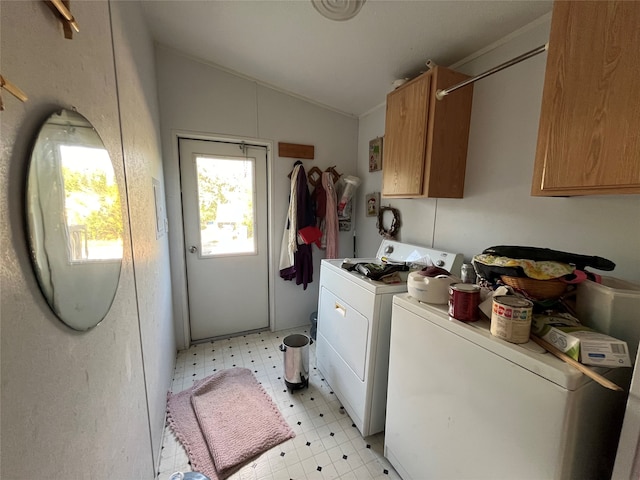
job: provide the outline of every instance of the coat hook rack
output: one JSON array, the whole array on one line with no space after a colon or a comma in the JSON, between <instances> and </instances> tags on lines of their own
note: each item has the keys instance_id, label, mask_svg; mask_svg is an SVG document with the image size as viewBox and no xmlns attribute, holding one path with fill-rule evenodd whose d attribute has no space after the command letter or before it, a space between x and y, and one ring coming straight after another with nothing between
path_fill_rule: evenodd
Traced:
<instances>
[{"instance_id":1,"label":"coat hook rack","mask_svg":"<svg viewBox=\"0 0 640 480\"><path fill-rule=\"evenodd\" d=\"M27 95L18 87L7 80L0 74L0 89L4 89L23 102L26 102L28 99ZM4 110L4 105L0 96L0 111Z\"/></svg>"},{"instance_id":2,"label":"coat hook rack","mask_svg":"<svg viewBox=\"0 0 640 480\"><path fill-rule=\"evenodd\" d=\"M335 165L326 169L325 172L329 172L332 176L333 181L334 185L339 179L342 175L336 170L336 166Z\"/></svg>"},{"instance_id":3,"label":"coat hook rack","mask_svg":"<svg viewBox=\"0 0 640 480\"><path fill-rule=\"evenodd\" d=\"M320 183L321 183L322 176L322 172L317 166L313 166L307 173L307 178L309 183L315 187Z\"/></svg>"},{"instance_id":4,"label":"coat hook rack","mask_svg":"<svg viewBox=\"0 0 640 480\"><path fill-rule=\"evenodd\" d=\"M293 171L297 165L301 165L304 163L300 160L296 160L296 162L294 162L292 171L287 175L287 176L290 180L293 173Z\"/></svg>"},{"instance_id":5,"label":"coat hook rack","mask_svg":"<svg viewBox=\"0 0 640 480\"><path fill-rule=\"evenodd\" d=\"M314 166L306 172L307 176L308 183L315 187L321 183L322 175L323 171L316 166ZM338 173L335 166L330 167L324 170L332 175L334 185L342 175ZM299 160L294 163L294 168L298 163L302 164L303 163ZM291 178L293 171L288 174L288 178Z\"/></svg>"},{"instance_id":6,"label":"coat hook rack","mask_svg":"<svg viewBox=\"0 0 640 480\"><path fill-rule=\"evenodd\" d=\"M51 9L58 14L62 23L65 38L72 39L73 35L72 29L79 33L79 27L77 22L69 10L69 0L44 0Z\"/></svg>"}]
</instances>

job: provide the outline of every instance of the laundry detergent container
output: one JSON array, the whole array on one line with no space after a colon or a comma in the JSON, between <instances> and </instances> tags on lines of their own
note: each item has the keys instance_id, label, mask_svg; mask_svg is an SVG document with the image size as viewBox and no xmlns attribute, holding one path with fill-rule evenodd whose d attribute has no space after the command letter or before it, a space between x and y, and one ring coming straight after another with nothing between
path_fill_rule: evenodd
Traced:
<instances>
[{"instance_id":1,"label":"laundry detergent container","mask_svg":"<svg viewBox=\"0 0 640 480\"><path fill-rule=\"evenodd\" d=\"M302 334L292 334L285 337L280 347L284 357L284 378L287 388L292 391L301 388L308 387L309 369L309 347L314 341L307 336Z\"/></svg>"}]
</instances>

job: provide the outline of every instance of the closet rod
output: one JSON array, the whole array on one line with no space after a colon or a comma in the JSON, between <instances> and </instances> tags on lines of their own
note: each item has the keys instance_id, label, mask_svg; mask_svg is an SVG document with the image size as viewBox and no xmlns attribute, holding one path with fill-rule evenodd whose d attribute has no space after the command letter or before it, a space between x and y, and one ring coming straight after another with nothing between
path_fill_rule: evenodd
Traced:
<instances>
[{"instance_id":1,"label":"closet rod","mask_svg":"<svg viewBox=\"0 0 640 480\"><path fill-rule=\"evenodd\" d=\"M548 50L548 43L543 45L512 59L504 63L484 72L445 89L441 89L437 90L436 95L437 100L442 100L447 95L458 89L495 73Z\"/></svg>"}]
</instances>

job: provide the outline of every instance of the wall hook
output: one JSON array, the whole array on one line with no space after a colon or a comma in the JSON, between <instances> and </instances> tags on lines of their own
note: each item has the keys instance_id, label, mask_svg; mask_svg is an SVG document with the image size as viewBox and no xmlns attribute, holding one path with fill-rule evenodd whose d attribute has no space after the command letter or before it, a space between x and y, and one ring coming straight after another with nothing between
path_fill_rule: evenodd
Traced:
<instances>
[{"instance_id":1,"label":"wall hook","mask_svg":"<svg viewBox=\"0 0 640 480\"><path fill-rule=\"evenodd\" d=\"M332 166L328 168L324 171L330 173L332 176L333 181L334 185L339 179L343 175L336 171L336 166Z\"/></svg>"},{"instance_id":2,"label":"wall hook","mask_svg":"<svg viewBox=\"0 0 640 480\"><path fill-rule=\"evenodd\" d=\"M322 176L322 172L317 166L313 166L307 173L307 178L309 183L315 187L320 183L321 183Z\"/></svg>"}]
</instances>

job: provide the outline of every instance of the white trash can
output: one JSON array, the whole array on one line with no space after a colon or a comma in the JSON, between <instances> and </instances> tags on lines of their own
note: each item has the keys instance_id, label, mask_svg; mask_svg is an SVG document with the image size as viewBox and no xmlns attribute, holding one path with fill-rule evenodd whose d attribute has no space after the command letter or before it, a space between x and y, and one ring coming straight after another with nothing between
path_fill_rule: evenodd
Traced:
<instances>
[{"instance_id":1,"label":"white trash can","mask_svg":"<svg viewBox=\"0 0 640 480\"><path fill-rule=\"evenodd\" d=\"M284 378L287 388L292 391L300 388L308 387L309 375L309 347L314 341L307 336L302 334L291 334L284 338L280 348L284 355Z\"/></svg>"}]
</instances>

